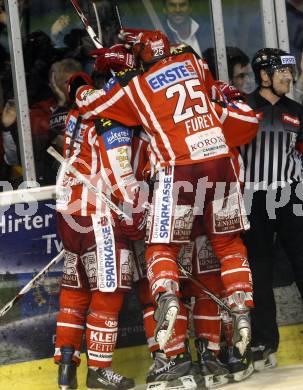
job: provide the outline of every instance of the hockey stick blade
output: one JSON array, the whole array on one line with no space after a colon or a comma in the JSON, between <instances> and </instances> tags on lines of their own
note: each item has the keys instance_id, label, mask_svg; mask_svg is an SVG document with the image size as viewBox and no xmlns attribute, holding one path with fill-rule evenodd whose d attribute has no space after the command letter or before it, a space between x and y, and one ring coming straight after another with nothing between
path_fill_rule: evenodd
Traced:
<instances>
[{"instance_id":1,"label":"hockey stick blade","mask_svg":"<svg viewBox=\"0 0 303 390\"><path fill-rule=\"evenodd\" d=\"M93 41L97 49L101 48L103 47L101 42L99 39L99 38L90 25L81 8L77 0L70 0L82 22L87 32Z\"/></svg>"},{"instance_id":2,"label":"hockey stick blade","mask_svg":"<svg viewBox=\"0 0 303 390\"><path fill-rule=\"evenodd\" d=\"M64 250L62 250L59 254L50 261L40 272L23 287L15 297L4 306L0 309L0 317L3 317L19 300L24 295L33 288L35 284L47 274L50 269L50 268L59 263L64 256Z\"/></svg>"},{"instance_id":3,"label":"hockey stick blade","mask_svg":"<svg viewBox=\"0 0 303 390\"><path fill-rule=\"evenodd\" d=\"M193 283L198 287L216 303L221 309L225 310L230 314L232 315L233 314L230 308L220 299L214 294L205 287L202 283L198 281L192 276L190 272L188 272L178 261L178 266L183 275L185 276Z\"/></svg>"},{"instance_id":4,"label":"hockey stick blade","mask_svg":"<svg viewBox=\"0 0 303 390\"><path fill-rule=\"evenodd\" d=\"M119 218L127 220L132 220L125 213L120 210L118 206L117 206L108 198L101 192L82 174L73 166L71 165L67 165L67 170L68 170L79 180L92 192L104 203L114 212L116 213ZM61 164L65 162L65 160L62 155L55 150L51 145L47 150L47 152L59 162L61 163Z\"/></svg>"}]
</instances>

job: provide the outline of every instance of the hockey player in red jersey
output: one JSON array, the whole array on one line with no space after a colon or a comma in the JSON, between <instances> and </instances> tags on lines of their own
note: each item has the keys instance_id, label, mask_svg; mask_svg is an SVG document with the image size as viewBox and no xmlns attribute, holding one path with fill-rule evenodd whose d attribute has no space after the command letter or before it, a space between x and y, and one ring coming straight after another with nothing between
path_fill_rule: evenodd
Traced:
<instances>
[{"instance_id":1,"label":"hockey player in red jersey","mask_svg":"<svg viewBox=\"0 0 303 390\"><path fill-rule=\"evenodd\" d=\"M133 51L141 61L145 71L129 72L122 77L109 93L87 87L80 88L77 92L77 103L84 118L92 118L104 115L120 121L129 126L142 124L151 139L150 145L156 161L158 172L149 224L148 248L146 253L147 269L151 292L158 306L154 316L157 322L156 337L162 349L171 337L176 318L180 310L178 266L175 261L181 244L188 241L191 232L194 215L197 211L203 214L203 224L221 266L221 276L224 287L228 293L228 302L234 313L236 326L235 343L243 355L250 338L249 309L253 304L250 270L246 258L246 251L239 234L245 226L240 194L236 185L237 179L231 159L230 148L247 142L254 137L258 126L258 122L253 111L243 103L239 107L227 106L210 102L209 97L212 86L207 78L204 63L191 53L170 56L168 40L161 32L156 31L152 33L139 34L138 41L133 47ZM223 182L228 185L220 193L212 183ZM180 181L185 182L186 188L180 186ZM198 195L199 191L206 189L206 193ZM179 198L175 198L180 189Z\"/></svg>"},{"instance_id":2,"label":"hockey player in red jersey","mask_svg":"<svg viewBox=\"0 0 303 390\"><path fill-rule=\"evenodd\" d=\"M162 351L154 338L155 322L153 318L155 308L145 283L146 269L144 258L145 251L143 242L136 242L134 251L137 274L139 281L140 300L144 309L144 322L148 345L153 357L154 361L147 375L147 382L156 381L169 381L179 379L178 385L182 385L182 376L190 373L193 377L186 377L186 381L193 380L197 383L204 383L207 388L212 388L224 385L230 380L235 381L242 381L252 374L253 369L248 350L244 359L234 349L232 337L233 325L227 312L222 313L221 308L206 294L181 273L179 277L180 283L182 311L178 314L173 335ZM177 259L178 266L182 265L198 281L212 292L223 299L225 295L221 279L220 265L213 251L210 243L202 229L201 219L196 218L191 236L191 242L182 246ZM187 341L190 312L193 309L192 318L195 335L195 342L198 358L198 364L191 364L191 357L188 351ZM221 347L222 317L229 322L223 329L227 346L224 350L224 364L219 360L219 356ZM235 169L239 177L243 182L243 171L241 175L241 158L238 162L239 155L234 156ZM194 298L194 305L192 305L192 298ZM228 326L228 332L224 331ZM172 360L175 364L171 364Z\"/></svg>"},{"instance_id":3,"label":"hockey player in red jersey","mask_svg":"<svg viewBox=\"0 0 303 390\"><path fill-rule=\"evenodd\" d=\"M87 187L70 173L67 168L59 173L57 183L57 212L58 229L65 251L64 267L60 295L60 309L57 320L55 360L59 365L58 386L63 389L77 389L76 367L80 362L80 355L83 333L86 332L87 353L88 361L87 386L92 389L124 390L134 387L134 381L116 373L111 368L112 359L118 332L118 314L121 308L125 292L129 291L132 283L133 257L129 241L129 230L125 231L117 218L113 226L111 213L95 194L90 192ZM66 124L64 155L68 158L68 164L72 164L78 171L86 176L96 188L109 196L114 195L113 201L130 202L129 197L138 186L133 167L138 168L141 159L140 151L144 152L147 144L146 135L142 136L133 129L126 128L115 121L100 119L96 122L81 120L78 109L74 108L69 113ZM71 88L70 95L80 85L93 83L85 73L78 73L70 81Z\"/></svg>"}]
</instances>

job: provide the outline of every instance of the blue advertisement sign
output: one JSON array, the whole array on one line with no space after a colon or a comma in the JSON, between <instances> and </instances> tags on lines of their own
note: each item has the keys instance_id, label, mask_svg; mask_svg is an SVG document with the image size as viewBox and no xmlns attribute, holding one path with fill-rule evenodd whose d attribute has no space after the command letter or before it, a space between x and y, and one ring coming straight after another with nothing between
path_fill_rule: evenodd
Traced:
<instances>
[{"instance_id":1,"label":"blue advertisement sign","mask_svg":"<svg viewBox=\"0 0 303 390\"><path fill-rule=\"evenodd\" d=\"M55 205L54 201L39 201L34 204L24 204L12 205L8 209L0 211L0 308L8 302L43 268L63 249L62 244L57 234ZM56 316L59 308L58 301L63 260L58 265L51 269L44 280L23 296L17 304L4 316L0 320L0 364L9 364L22 361L51 357L54 351ZM126 298L123 308L120 314L119 331L117 346L122 347L142 344L146 342L145 338L141 311L135 288Z\"/></svg>"}]
</instances>

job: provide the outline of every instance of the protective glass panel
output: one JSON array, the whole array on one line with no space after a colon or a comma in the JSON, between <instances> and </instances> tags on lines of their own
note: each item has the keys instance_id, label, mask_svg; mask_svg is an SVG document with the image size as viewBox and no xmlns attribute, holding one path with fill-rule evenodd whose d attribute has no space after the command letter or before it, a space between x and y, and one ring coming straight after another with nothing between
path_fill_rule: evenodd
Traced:
<instances>
[{"instance_id":1,"label":"protective glass panel","mask_svg":"<svg viewBox=\"0 0 303 390\"><path fill-rule=\"evenodd\" d=\"M258 0L222 0L225 37L227 49L227 57L229 78L231 83L245 93L252 92L255 87L254 78L250 64L251 59L256 52L264 46L261 7L261 2Z\"/></svg>"},{"instance_id":2,"label":"protective glass panel","mask_svg":"<svg viewBox=\"0 0 303 390\"><path fill-rule=\"evenodd\" d=\"M4 0L0 0L0 5L0 113L1 111L0 120L0 180L1 182L0 191L7 191L18 185L19 179L21 174L20 159L17 146L18 140L18 133L14 123L16 119L16 115L14 101L14 93L12 85L11 63L9 47L9 43L7 29L7 14L5 10Z\"/></svg>"},{"instance_id":3,"label":"protective glass panel","mask_svg":"<svg viewBox=\"0 0 303 390\"><path fill-rule=\"evenodd\" d=\"M299 0L295 1L286 0L286 8L288 25L289 43L290 53L296 57L297 67L297 78L296 82L294 86L294 97L298 102L303 103L303 54L302 56L303 49L303 0Z\"/></svg>"},{"instance_id":4,"label":"protective glass panel","mask_svg":"<svg viewBox=\"0 0 303 390\"><path fill-rule=\"evenodd\" d=\"M88 54L95 46L84 27L71 2L67 0L53 0L49 2L37 0L25 1L19 0L20 23L22 38L26 80L34 158L37 181L40 185L49 185L55 183L58 165L46 152L47 146L52 145L61 153L64 130L64 123L68 109L68 103L66 99L66 81L73 72L83 69L89 73L93 71L93 60ZM121 25L129 27L151 29L157 28L165 31L173 44L181 43L190 44L200 56L207 48L214 47L209 2L194 0L160 0L156 1L146 0L122 0L118 2L106 0L86 1L78 0L78 4L104 46L109 46L116 43L116 35ZM12 129L8 132L13 152L10 158L8 169L9 173L8 177L16 189L22 180L22 172L17 121L13 120ZM13 105L12 79L9 72L4 72L9 80L7 92L0 99L3 108L4 104ZM4 22L2 22L3 29L0 28L0 41L3 45L3 53L8 53L7 35ZM15 172L17 166L17 178L12 178L12 170ZM6 145L6 151L1 153L2 156L9 153ZM29 145L23 145L25 154ZM119 11L115 5L119 3Z\"/></svg>"},{"instance_id":5,"label":"protective glass panel","mask_svg":"<svg viewBox=\"0 0 303 390\"><path fill-rule=\"evenodd\" d=\"M208 1L191 0L160 0L156 1L146 0L142 0L140 3L136 0L121 0L119 4L121 15L122 24L128 27L150 29L159 29L166 33L171 43L176 44L182 43L191 45L198 54L201 56L206 49L213 46L213 38L210 9Z\"/></svg>"}]
</instances>

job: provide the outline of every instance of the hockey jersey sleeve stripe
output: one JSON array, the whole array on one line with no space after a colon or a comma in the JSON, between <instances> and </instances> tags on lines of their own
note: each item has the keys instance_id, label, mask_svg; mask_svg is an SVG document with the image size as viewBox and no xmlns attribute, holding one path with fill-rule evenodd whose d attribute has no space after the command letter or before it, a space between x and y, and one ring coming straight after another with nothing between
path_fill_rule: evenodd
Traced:
<instances>
[{"instance_id":1,"label":"hockey jersey sleeve stripe","mask_svg":"<svg viewBox=\"0 0 303 390\"><path fill-rule=\"evenodd\" d=\"M169 155L169 157L172 162L175 161L175 155L171 146L168 138L157 119L151 107L142 90L138 81L138 78L135 78L133 81L137 92L146 110L149 115L155 129L158 131L162 141Z\"/></svg>"},{"instance_id":2,"label":"hockey jersey sleeve stripe","mask_svg":"<svg viewBox=\"0 0 303 390\"><path fill-rule=\"evenodd\" d=\"M104 161L101 166L101 171L100 169L102 179L105 183L108 188L108 191L112 186L112 184L109 178L110 174L110 169L106 167L105 166ZM102 162L102 152L100 156L101 160Z\"/></svg>"},{"instance_id":3,"label":"hockey jersey sleeve stripe","mask_svg":"<svg viewBox=\"0 0 303 390\"><path fill-rule=\"evenodd\" d=\"M88 192L88 187L85 186L85 184L82 188L81 205L81 215L83 216L87 216L87 210Z\"/></svg>"},{"instance_id":4,"label":"hockey jersey sleeve stripe","mask_svg":"<svg viewBox=\"0 0 303 390\"><path fill-rule=\"evenodd\" d=\"M225 122L224 121L228 114L228 112L226 109L226 116L225 114L225 110L224 112L223 107L216 105L212 102L211 102L209 106L212 111L213 115L222 123ZM221 119L224 114L225 116L223 118L223 122L222 121ZM216 111L219 110L220 112ZM222 115L221 113L222 110Z\"/></svg>"},{"instance_id":5,"label":"hockey jersey sleeve stripe","mask_svg":"<svg viewBox=\"0 0 303 390\"><path fill-rule=\"evenodd\" d=\"M124 87L126 93L136 109L142 121L142 123L146 130L148 131L150 127L149 126L147 120L143 114L140 110L135 101L130 88L127 86L128 87ZM154 137L151 137L151 144L153 149L160 160L161 163L164 162L164 159L157 146Z\"/></svg>"},{"instance_id":6,"label":"hockey jersey sleeve stripe","mask_svg":"<svg viewBox=\"0 0 303 390\"><path fill-rule=\"evenodd\" d=\"M136 173L138 168L139 162L140 153L142 146L142 140L139 140L137 148L135 157L133 161L133 169L134 173Z\"/></svg>"},{"instance_id":7,"label":"hockey jersey sleeve stripe","mask_svg":"<svg viewBox=\"0 0 303 390\"><path fill-rule=\"evenodd\" d=\"M204 69L202 65L201 63L200 65L200 60L197 60L197 59L195 56L193 57L196 65L196 69L197 68L200 75L203 80L205 80L205 76Z\"/></svg>"},{"instance_id":8,"label":"hockey jersey sleeve stripe","mask_svg":"<svg viewBox=\"0 0 303 390\"><path fill-rule=\"evenodd\" d=\"M254 116L243 115L239 114L238 113L233 111L229 111L229 115L232 117L240 120L246 122L254 123L258 123L258 119Z\"/></svg>"},{"instance_id":9,"label":"hockey jersey sleeve stripe","mask_svg":"<svg viewBox=\"0 0 303 390\"><path fill-rule=\"evenodd\" d=\"M125 87L124 88L126 93L131 101L133 105L137 111L139 116L142 121L142 123L148 133L150 127L147 120L143 114L140 110L136 103L130 88L131 87L127 86ZM164 159L157 146L154 137L151 137L151 144L155 152L160 160L160 162L164 162Z\"/></svg>"},{"instance_id":10,"label":"hockey jersey sleeve stripe","mask_svg":"<svg viewBox=\"0 0 303 390\"><path fill-rule=\"evenodd\" d=\"M89 132L88 137L89 142L91 146L91 174L94 175L97 173L98 160L96 151L94 147L92 146L97 142L97 138L96 133L95 136L94 137L92 133L95 133L94 129L93 127Z\"/></svg>"},{"instance_id":11,"label":"hockey jersey sleeve stripe","mask_svg":"<svg viewBox=\"0 0 303 390\"><path fill-rule=\"evenodd\" d=\"M140 139L141 137L144 141L149 143L150 142L150 138L148 134L147 134L143 131L141 131L140 134Z\"/></svg>"},{"instance_id":12,"label":"hockey jersey sleeve stripe","mask_svg":"<svg viewBox=\"0 0 303 390\"><path fill-rule=\"evenodd\" d=\"M227 109L228 108L223 108L222 106L222 114L219 118L220 122L223 124L226 119L227 118L229 113Z\"/></svg>"},{"instance_id":13,"label":"hockey jersey sleeve stripe","mask_svg":"<svg viewBox=\"0 0 303 390\"><path fill-rule=\"evenodd\" d=\"M139 116L142 121L143 126L149 128L148 122L147 120L143 114L140 110L136 103L131 91L132 90L128 87L130 86L127 86L123 88L137 111Z\"/></svg>"},{"instance_id":14,"label":"hockey jersey sleeve stripe","mask_svg":"<svg viewBox=\"0 0 303 390\"><path fill-rule=\"evenodd\" d=\"M96 116L100 115L103 111L116 103L119 99L123 97L124 93L124 89L119 89L118 92L109 99L104 103L100 105L96 104L98 100L95 95L101 92L98 92L103 90L95 90L95 92L90 96L89 94L85 101L83 100L77 101L77 104L79 104L79 108L83 107L84 105L88 107L90 112L87 112L83 114L83 119L89 119L92 115L96 115ZM101 93L101 96L105 95L103 94Z\"/></svg>"},{"instance_id":15,"label":"hockey jersey sleeve stripe","mask_svg":"<svg viewBox=\"0 0 303 390\"><path fill-rule=\"evenodd\" d=\"M201 74L202 72L202 77L204 81L206 77L205 76L205 70L203 61L200 58L198 61L196 60L198 63L198 68L200 72Z\"/></svg>"}]
</instances>

